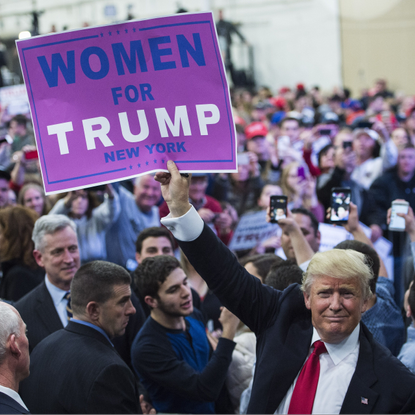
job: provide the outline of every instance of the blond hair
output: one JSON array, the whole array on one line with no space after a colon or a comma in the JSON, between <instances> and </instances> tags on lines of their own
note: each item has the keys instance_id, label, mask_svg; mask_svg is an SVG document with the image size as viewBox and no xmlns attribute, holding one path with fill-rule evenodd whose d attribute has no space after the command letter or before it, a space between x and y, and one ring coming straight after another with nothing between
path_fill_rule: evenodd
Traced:
<instances>
[{"instance_id":1,"label":"blond hair","mask_svg":"<svg viewBox=\"0 0 415 415\"><path fill-rule=\"evenodd\" d=\"M326 276L339 279L357 279L360 283L363 300L368 300L372 295L369 283L373 276L370 266L368 265L366 256L359 252L349 249L334 249L329 251L317 253L314 255L306 271L303 275L302 284L302 291L309 294L315 278Z\"/></svg>"}]
</instances>

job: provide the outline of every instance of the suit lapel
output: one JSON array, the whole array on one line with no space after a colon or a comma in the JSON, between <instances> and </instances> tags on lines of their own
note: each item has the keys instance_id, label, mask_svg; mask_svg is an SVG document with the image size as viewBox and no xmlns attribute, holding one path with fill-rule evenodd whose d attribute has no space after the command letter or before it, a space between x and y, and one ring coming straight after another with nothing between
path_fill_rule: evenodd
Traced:
<instances>
[{"instance_id":1,"label":"suit lapel","mask_svg":"<svg viewBox=\"0 0 415 415\"><path fill-rule=\"evenodd\" d=\"M280 356L282 364L280 369L274 371L275 375L272 382L273 391L270 391L265 413L274 413L289 389L307 357L309 350L313 331L310 319L307 323L300 319L292 324L286 338L285 344L290 346L285 347L281 350L276 349L275 354Z\"/></svg>"},{"instance_id":2,"label":"suit lapel","mask_svg":"<svg viewBox=\"0 0 415 415\"><path fill-rule=\"evenodd\" d=\"M361 322L360 337L359 336L360 344L359 355L355 372L352 378L343 403L340 413L354 413L367 414L372 413L375 404L379 396L378 392L374 392L371 388L377 381L377 377L374 371L373 364L373 357L371 345L364 331L365 329Z\"/></svg>"},{"instance_id":3,"label":"suit lapel","mask_svg":"<svg viewBox=\"0 0 415 415\"><path fill-rule=\"evenodd\" d=\"M60 319L55 307L51 296L44 281L41 287L35 311L38 315L40 321L41 320L49 332L52 333L63 328L63 325Z\"/></svg>"},{"instance_id":4,"label":"suit lapel","mask_svg":"<svg viewBox=\"0 0 415 415\"><path fill-rule=\"evenodd\" d=\"M1 402L3 404L15 409L15 410L20 412L21 413L26 414L30 412L27 410L16 401L12 398L6 394L5 394L2 392L0 392Z\"/></svg>"}]
</instances>

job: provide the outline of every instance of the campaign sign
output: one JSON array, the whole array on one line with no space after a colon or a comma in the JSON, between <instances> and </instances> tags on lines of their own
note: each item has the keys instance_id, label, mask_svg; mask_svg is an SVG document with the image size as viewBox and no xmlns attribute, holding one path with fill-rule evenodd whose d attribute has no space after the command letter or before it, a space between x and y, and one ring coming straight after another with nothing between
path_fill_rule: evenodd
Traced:
<instances>
[{"instance_id":1,"label":"campaign sign","mask_svg":"<svg viewBox=\"0 0 415 415\"><path fill-rule=\"evenodd\" d=\"M277 236L280 232L280 228L275 224L267 223L266 218L266 211L257 211L259 212L247 213L242 215L229 245L229 248L234 251L240 250L251 249L261 242L273 236Z\"/></svg>"},{"instance_id":2,"label":"campaign sign","mask_svg":"<svg viewBox=\"0 0 415 415\"><path fill-rule=\"evenodd\" d=\"M224 172L237 171L236 158L235 133L227 82L218 44L212 13L197 13L172 16L85 29L48 35L17 41L18 51L28 93L46 194L109 182L166 169L166 160L173 159L182 172Z\"/></svg>"},{"instance_id":3,"label":"campaign sign","mask_svg":"<svg viewBox=\"0 0 415 415\"><path fill-rule=\"evenodd\" d=\"M30 112L29 108L29 104L26 89L24 85L14 85L0 88L0 106L2 110L5 110L7 116L10 118L18 114L23 114L29 116Z\"/></svg>"}]
</instances>

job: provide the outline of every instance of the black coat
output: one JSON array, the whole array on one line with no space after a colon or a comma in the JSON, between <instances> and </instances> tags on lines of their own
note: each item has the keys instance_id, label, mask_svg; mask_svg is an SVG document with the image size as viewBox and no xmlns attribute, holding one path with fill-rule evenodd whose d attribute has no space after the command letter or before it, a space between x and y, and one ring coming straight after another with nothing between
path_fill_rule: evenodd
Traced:
<instances>
[{"instance_id":1,"label":"black coat","mask_svg":"<svg viewBox=\"0 0 415 415\"><path fill-rule=\"evenodd\" d=\"M1 262L1 267L3 274L0 286L0 298L12 301L17 301L36 287L44 280L44 275L45 273L43 269L39 267L32 269L25 265L20 260L12 260L8 261Z\"/></svg>"},{"instance_id":2,"label":"black coat","mask_svg":"<svg viewBox=\"0 0 415 415\"><path fill-rule=\"evenodd\" d=\"M257 335L257 361L251 398L247 413L274 413L294 381L308 355L313 330L310 311L305 307L303 295L298 284L292 285L282 292L261 284L259 280L248 273L238 262L234 256L217 238L205 224L202 234L195 241L179 243L186 256L222 303L226 307L241 319ZM366 327L361 323L359 356L355 372L352 378L341 408L341 413L415 413L415 376L387 349L375 341ZM362 397L368 400L368 404L362 403Z\"/></svg>"},{"instance_id":3,"label":"black coat","mask_svg":"<svg viewBox=\"0 0 415 415\"><path fill-rule=\"evenodd\" d=\"M28 329L27 335L29 342L29 349L31 353L36 345L49 335L63 328L63 326L44 281L41 284L17 302L14 306L19 312ZM145 321L144 313L137 297L132 293L131 301L136 309L136 314L130 317L125 333L113 341L115 348L126 363L131 369L131 346L134 340L135 336L141 328Z\"/></svg>"},{"instance_id":4,"label":"black coat","mask_svg":"<svg viewBox=\"0 0 415 415\"><path fill-rule=\"evenodd\" d=\"M0 393L0 414L24 414L31 413L28 411L17 402L13 399L7 395L1 392Z\"/></svg>"},{"instance_id":5,"label":"black coat","mask_svg":"<svg viewBox=\"0 0 415 415\"><path fill-rule=\"evenodd\" d=\"M20 386L20 394L32 413L51 413L55 414L70 413L74 414L89 413L141 413L136 380L132 372L107 339L103 335L93 328L71 321L65 329L59 330L42 341L31 354L30 375Z\"/></svg>"}]
</instances>

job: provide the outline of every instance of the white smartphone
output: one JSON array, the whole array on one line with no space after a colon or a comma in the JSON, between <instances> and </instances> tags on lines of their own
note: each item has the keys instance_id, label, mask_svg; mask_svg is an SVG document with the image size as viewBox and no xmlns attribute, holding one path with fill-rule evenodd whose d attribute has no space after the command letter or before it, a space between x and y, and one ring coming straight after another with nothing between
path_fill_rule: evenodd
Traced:
<instances>
[{"instance_id":1,"label":"white smartphone","mask_svg":"<svg viewBox=\"0 0 415 415\"><path fill-rule=\"evenodd\" d=\"M402 217L396 215L396 213L402 213L406 214L408 213L409 203L405 201L394 201L392 202L391 213L391 218L390 223L388 229L392 231L398 231L403 232L405 229L405 219Z\"/></svg>"}]
</instances>

